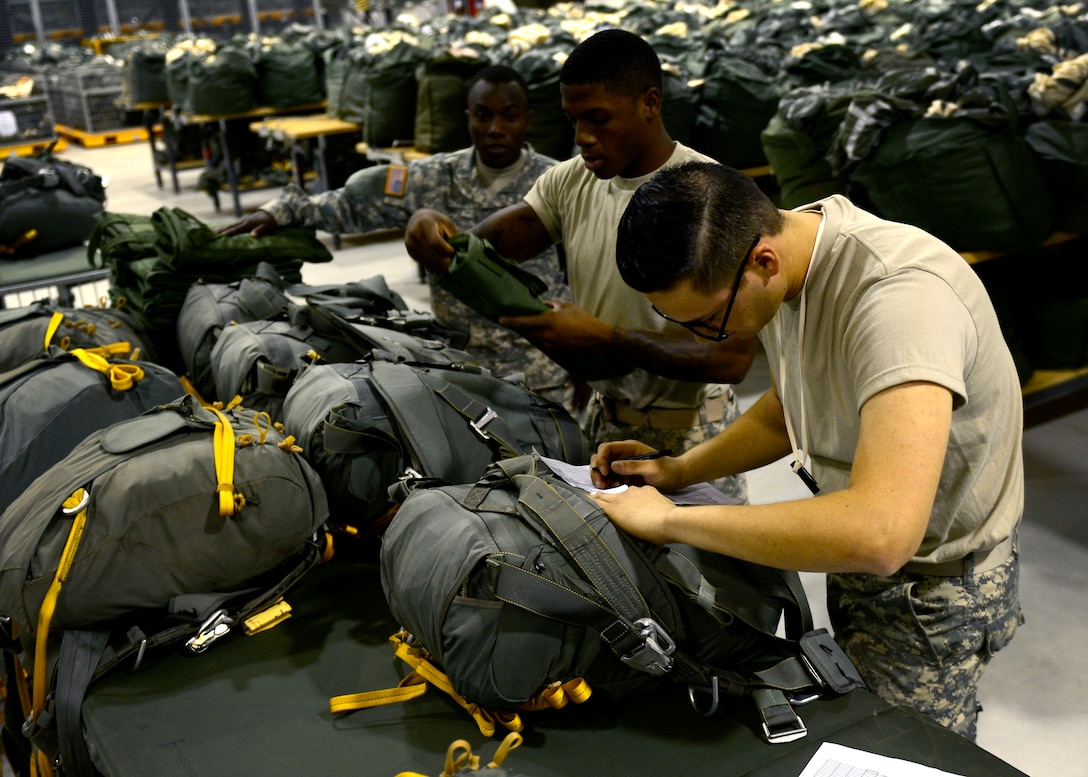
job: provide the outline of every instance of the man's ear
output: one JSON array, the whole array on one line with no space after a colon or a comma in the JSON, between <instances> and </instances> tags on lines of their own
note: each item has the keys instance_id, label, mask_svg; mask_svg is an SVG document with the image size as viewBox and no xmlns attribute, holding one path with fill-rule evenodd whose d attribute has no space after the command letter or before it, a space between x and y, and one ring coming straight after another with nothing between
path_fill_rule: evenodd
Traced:
<instances>
[{"instance_id":1,"label":"man's ear","mask_svg":"<svg viewBox=\"0 0 1088 777\"><path fill-rule=\"evenodd\" d=\"M644 117L648 120L652 120L659 115L662 107L662 95L660 90L656 87L651 87L643 93L641 100L641 104Z\"/></svg>"},{"instance_id":2,"label":"man's ear","mask_svg":"<svg viewBox=\"0 0 1088 777\"><path fill-rule=\"evenodd\" d=\"M782 271L782 267L781 259L775 246L761 241L761 242L752 253L751 260L765 277L770 278Z\"/></svg>"}]
</instances>

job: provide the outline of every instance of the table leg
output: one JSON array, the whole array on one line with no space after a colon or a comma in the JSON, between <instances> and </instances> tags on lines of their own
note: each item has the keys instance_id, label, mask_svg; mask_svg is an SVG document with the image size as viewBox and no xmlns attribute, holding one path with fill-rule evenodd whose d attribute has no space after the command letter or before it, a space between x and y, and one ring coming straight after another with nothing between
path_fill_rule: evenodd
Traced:
<instances>
[{"instance_id":1,"label":"table leg","mask_svg":"<svg viewBox=\"0 0 1088 777\"><path fill-rule=\"evenodd\" d=\"M234 162L230 155L227 120L221 117L218 121L220 133L220 143L224 161L227 169L227 175L233 203L235 216L240 219L243 214L240 202L238 173L234 166Z\"/></svg>"},{"instance_id":2,"label":"table leg","mask_svg":"<svg viewBox=\"0 0 1088 777\"><path fill-rule=\"evenodd\" d=\"M156 146L154 129L155 119L158 109L152 109L146 108L142 111L144 122L144 126L147 133L149 147L152 159L153 169L157 185L160 190L163 188L163 180L161 172L161 166L156 153Z\"/></svg>"}]
</instances>

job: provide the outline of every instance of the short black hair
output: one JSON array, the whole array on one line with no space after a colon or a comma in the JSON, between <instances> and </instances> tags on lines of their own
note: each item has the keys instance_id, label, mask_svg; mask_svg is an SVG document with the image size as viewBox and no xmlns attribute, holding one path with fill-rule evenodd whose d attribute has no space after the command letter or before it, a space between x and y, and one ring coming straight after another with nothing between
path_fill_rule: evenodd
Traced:
<instances>
[{"instance_id":1,"label":"short black hair","mask_svg":"<svg viewBox=\"0 0 1088 777\"><path fill-rule=\"evenodd\" d=\"M498 64L492 64L481 69L475 74L469 84L469 92L479 81L485 81L489 83L505 83L516 82L528 100L529 89L525 78L515 69L506 65Z\"/></svg>"},{"instance_id":2,"label":"short black hair","mask_svg":"<svg viewBox=\"0 0 1088 777\"><path fill-rule=\"evenodd\" d=\"M651 45L639 36L626 30L606 29L591 36L573 49L561 68L560 83L570 85L600 84L607 92L635 97L640 96L652 87L662 90L661 62Z\"/></svg>"},{"instance_id":3,"label":"short black hair","mask_svg":"<svg viewBox=\"0 0 1088 777\"><path fill-rule=\"evenodd\" d=\"M781 233L785 223L784 216L749 176L730 167L708 162L688 162L681 165L663 169L636 190L619 223L616 250L617 265L622 278L629 286L643 293L670 291L683 281L688 281L695 292L714 293L730 286L755 237Z\"/></svg>"}]
</instances>

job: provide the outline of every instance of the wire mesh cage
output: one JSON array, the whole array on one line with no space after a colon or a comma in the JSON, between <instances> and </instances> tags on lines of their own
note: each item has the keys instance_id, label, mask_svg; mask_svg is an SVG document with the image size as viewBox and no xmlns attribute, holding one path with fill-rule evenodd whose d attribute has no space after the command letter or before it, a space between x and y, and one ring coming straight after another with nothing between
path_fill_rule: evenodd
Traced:
<instances>
[{"instance_id":1,"label":"wire mesh cage","mask_svg":"<svg viewBox=\"0 0 1088 777\"><path fill-rule=\"evenodd\" d=\"M55 122L59 126L90 133L99 133L122 128L128 125L128 115L122 104L122 72L120 63L105 59L67 70L54 71L47 75L49 96Z\"/></svg>"}]
</instances>

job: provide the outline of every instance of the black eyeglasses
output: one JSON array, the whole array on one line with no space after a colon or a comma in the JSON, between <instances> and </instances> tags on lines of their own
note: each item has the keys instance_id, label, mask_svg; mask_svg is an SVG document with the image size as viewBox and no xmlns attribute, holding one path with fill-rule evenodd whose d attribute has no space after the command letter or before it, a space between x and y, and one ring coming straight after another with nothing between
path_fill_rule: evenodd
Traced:
<instances>
[{"instance_id":1,"label":"black eyeglasses","mask_svg":"<svg viewBox=\"0 0 1088 777\"><path fill-rule=\"evenodd\" d=\"M726 331L726 326L742 279L747 265L749 256L761 240L761 235L757 235L749 248L745 253L732 286L730 298L725 310L720 326L716 332L702 320L682 322L672 318L661 311L656 306L650 305L655 313L665 319L683 327L698 337L713 342L721 342L731 337Z\"/></svg>"}]
</instances>

